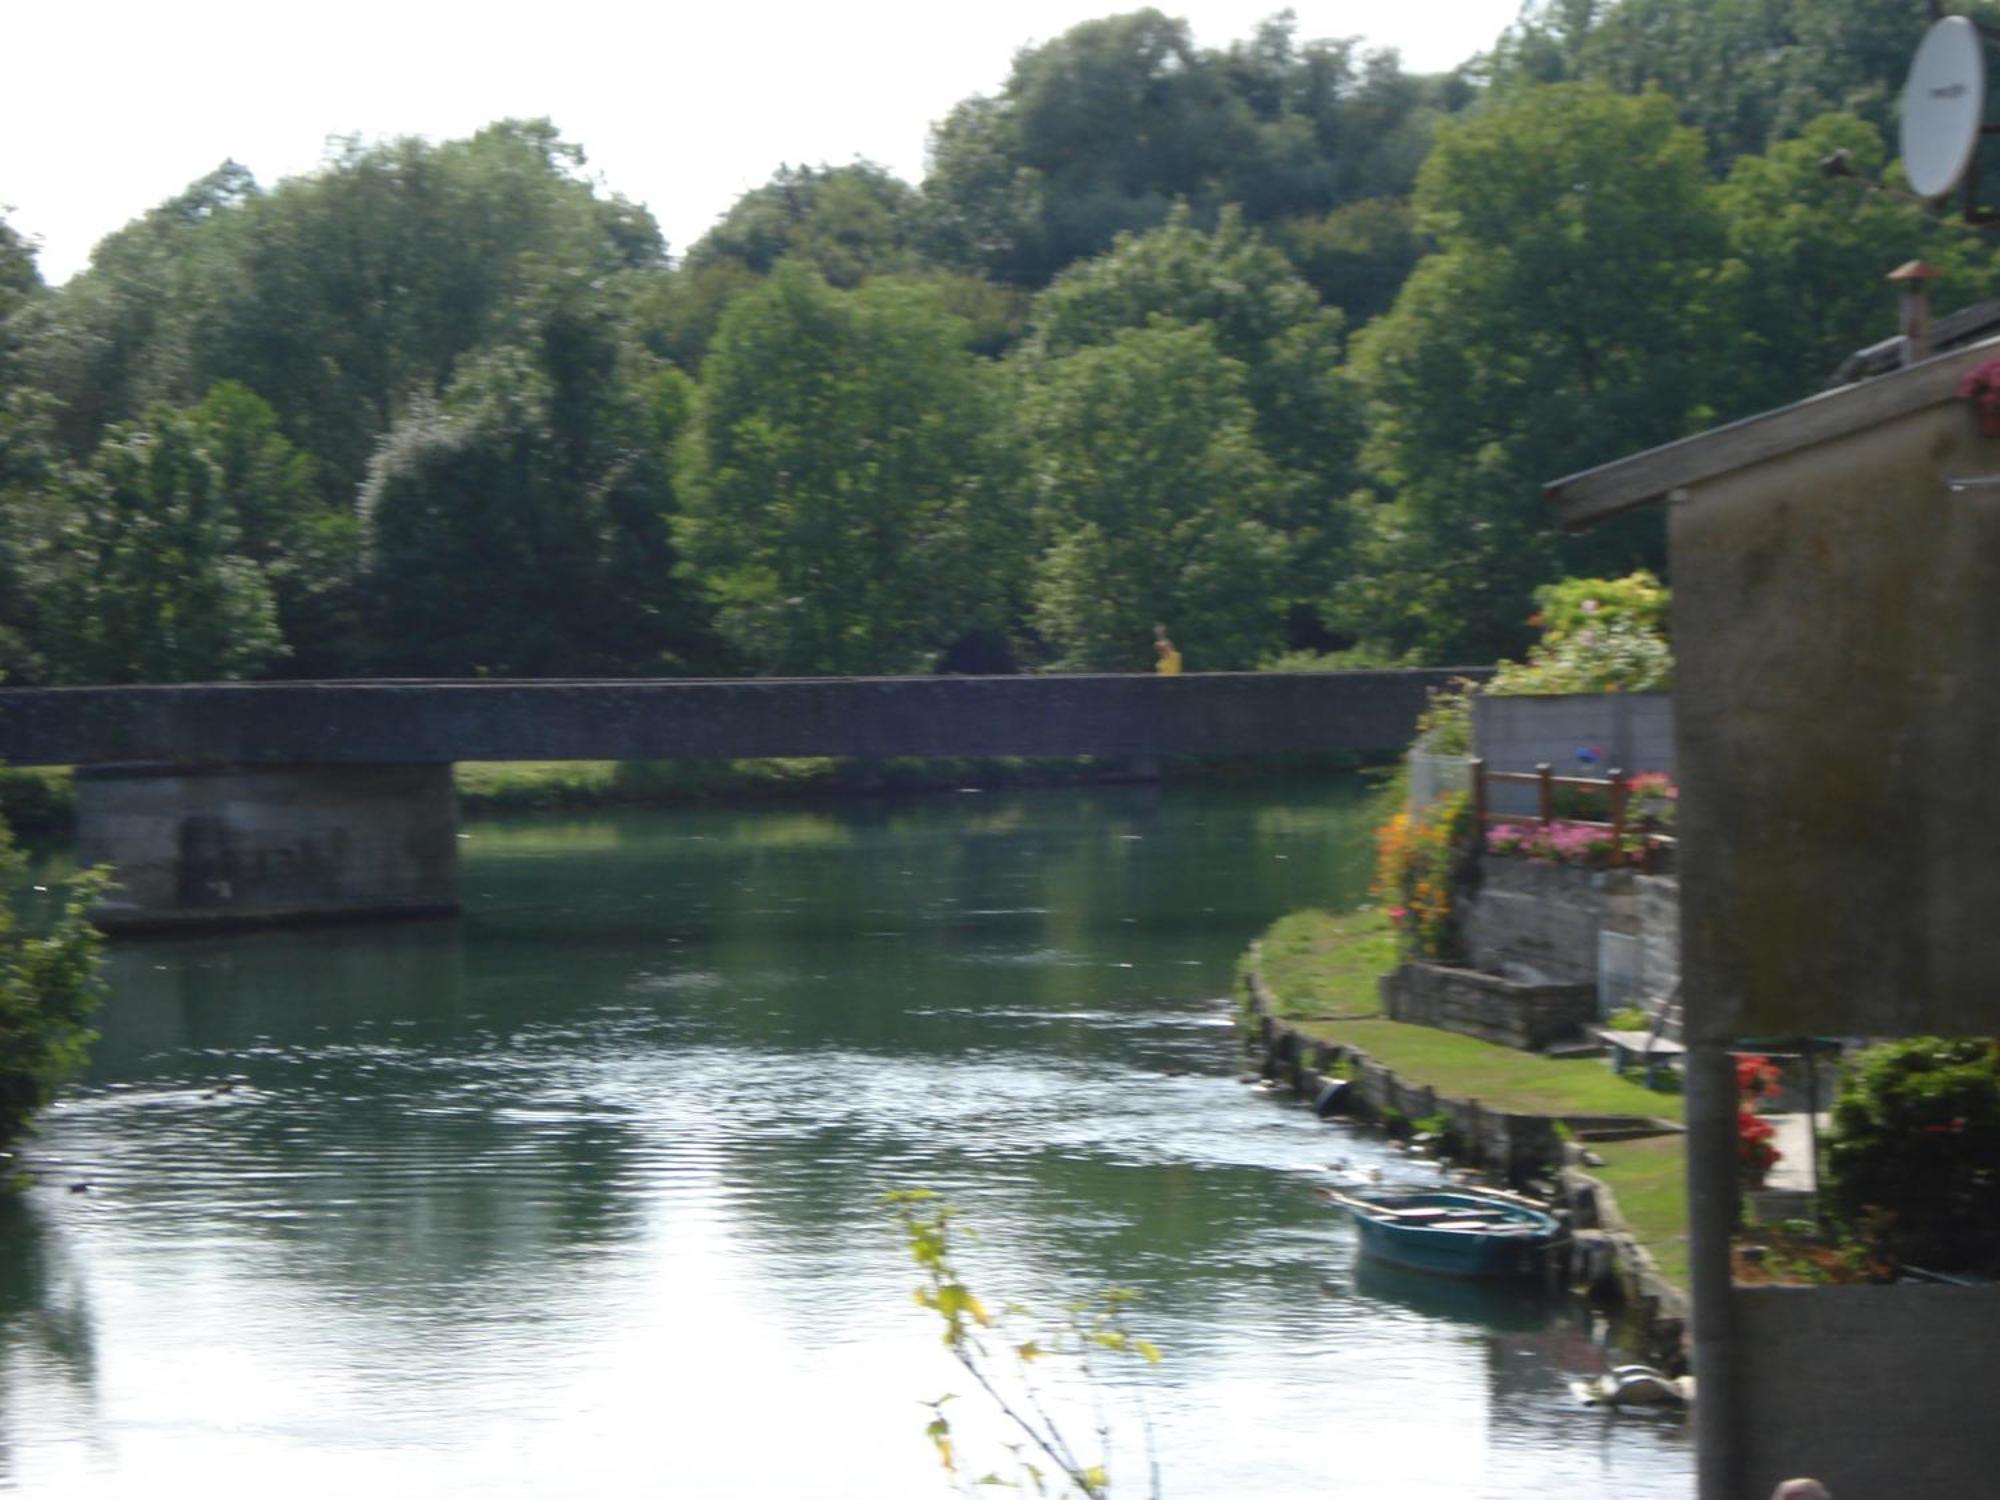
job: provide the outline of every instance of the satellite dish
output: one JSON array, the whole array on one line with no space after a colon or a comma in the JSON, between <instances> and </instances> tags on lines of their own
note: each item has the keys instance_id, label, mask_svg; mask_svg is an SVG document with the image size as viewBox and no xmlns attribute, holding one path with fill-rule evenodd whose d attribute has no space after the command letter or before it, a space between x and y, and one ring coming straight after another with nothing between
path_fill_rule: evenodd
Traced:
<instances>
[{"instance_id":1,"label":"satellite dish","mask_svg":"<svg viewBox=\"0 0 2000 1500\"><path fill-rule=\"evenodd\" d=\"M1902 98L1901 155L1913 192L1927 199L1942 197L1957 186L1966 173L1982 131L1986 84L1981 35L1974 22L1961 15L1938 19L1926 32L1913 58Z\"/></svg>"}]
</instances>

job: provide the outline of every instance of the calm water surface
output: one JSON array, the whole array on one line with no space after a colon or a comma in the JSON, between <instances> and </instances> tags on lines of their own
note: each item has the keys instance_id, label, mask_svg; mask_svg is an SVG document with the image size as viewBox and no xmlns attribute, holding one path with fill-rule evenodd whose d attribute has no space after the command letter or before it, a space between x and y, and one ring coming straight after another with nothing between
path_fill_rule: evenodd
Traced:
<instances>
[{"instance_id":1,"label":"calm water surface","mask_svg":"<svg viewBox=\"0 0 2000 1500\"><path fill-rule=\"evenodd\" d=\"M1147 1424L1169 1496L1686 1497L1692 1488L1687 1431L1574 1408L1562 1382L1604 1360L1571 1311L1355 1268L1353 1232L1311 1192L1336 1159L1412 1177L1426 1170L1239 1082L1226 992L1244 942L1285 909L1358 901L1365 884L1367 820L1353 787L984 794L815 808L476 822L465 829L467 915L449 923L119 945L95 1070L32 1144L41 1185L0 1204L0 1489L30 1495L916 1497L945 1494L920 1402L967 1386L908 1294L916 1278L877 1200L890 1187L938 1188L979 1234L962 1248L976 1290L1050 1310L1112 1283L1143 1293L1134 1321L1168 1353L1153 1375L1110 1374L1111 1469L1120 1494L1143 1495ZM1004 1456L981 1406L953 1404L977 1475ZM1080 1439L1097 1421L1086 1404L1062 1409Z\"/></svg>"}]
</instances>

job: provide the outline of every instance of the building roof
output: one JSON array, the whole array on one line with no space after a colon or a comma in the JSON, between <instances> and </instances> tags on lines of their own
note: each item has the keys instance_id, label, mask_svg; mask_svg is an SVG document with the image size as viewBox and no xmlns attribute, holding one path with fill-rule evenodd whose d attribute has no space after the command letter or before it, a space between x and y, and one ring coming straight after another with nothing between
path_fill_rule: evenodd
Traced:
<instances>
[{"instance_id":1,"label":"building roof","mask_svg":"<svg viewBox=\"0 0 2000 1500\"><path fill-rule=\"evenodd\" d=\"M1556 480L1545 486L1544 497L1558 509L1560 525L1567 531L1583 531L1613 516L1670 498L1675 492L1756 463L1771 460L1952 399L1965 370L2000 355L2000 338L1989 337L1913 365L1816 394L1805 400ZM1990 334L1991 324L1981 324L1978 331Z\"/></svg>"}]
</instances>

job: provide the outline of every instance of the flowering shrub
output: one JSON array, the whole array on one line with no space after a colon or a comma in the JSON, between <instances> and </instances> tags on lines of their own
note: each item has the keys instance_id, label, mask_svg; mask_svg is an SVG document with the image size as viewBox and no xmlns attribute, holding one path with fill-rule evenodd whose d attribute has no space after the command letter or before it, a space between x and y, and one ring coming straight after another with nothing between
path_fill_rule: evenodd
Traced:
<instances>
[{"instance_id":1,"label":"flowering shrub","mask_svg":"<svg viewBox=\"0 0 2000 1500\"><path fill-rule=\"evenodd\" d=\"M1937 1269L2000 1277L2000 1039L1913 1037L1871 1047L1843 1079L1825 1160L1832 1207L1849 1226L1868 1235L1887 1258Z\"/></svg>"},{"instance_id":2,"label":"flowering shrub","mask_svg":"<svg viewBox=\"0 0 2000 1500\"><path fill-rule=\"evenodd\" d=\"M1546 824L1536 822L1502 823L1492 826L1486 834L1486 853L1498 855L1514 855L1586 867L1602 867L1615 863L1620 852L1632 852L1644 846L1641 836L1629 830L1622 841L1615 841L1611 828L1556 819Z\"/></svg>"},{"instance_id":3,"label":"flowering shrub","mask_svg":"<svg viewBox=\"0 0 2000 1500\"><path fill-rule=\"evenodd\" d=\"M1735 1066L1739 1103L1737 1118L1737 1164L1739 1176L1749 1184L1761 1184L1769 1170L1783 1155L1771 1144L1776 1128L1757 1114L1760 1101L1778 1093L1780 1071L1760 1054L1737 1057Z\"/></svg>"},{"instance_id":4,"label":"flowering shrub","mask_svg":"<svg viewBox=\"0 0 2000 1500\"><path fill-rule=\"evenodd\" d=\"M1622 578L1569 578L1537 589L1534 596L1539 610L1530 622L1542 628L1544 645L1555 646L1583 631L1627 626L1665 637L1671 593L1650 570L1640 569Z\"/></svg>"},{"instance_id":5,"label":"flowering shrub","mask_svg":"<svg viewBox=\"0 0 2000 1500\"><path fill-rule=\"evenodd\" d=\"M1401 811L1377 830L1377 874L1372 893L1384 904L1405 958L1449 961L1459 956L1460 947L1453 904L1454 884L1467 851L1470 822L1470 800L1462 793L1436 801L1420 818Z\"/></svg>"},{"instance_id":6,"label":"flowering shrub","mask_svg":"<svg viewBox=\"0 0 2000 1500\"><path fill-rule=\"evenodd\" d=\"M1645 772L1630 777L1627 782L1627 820L1641 825L1649 830L1661 831L1673 828L1677 821L1678 787L1669 776L1661 772Z\"/></svg>"},{"instance_id":7,"label":"flowering shrub","mask_svg":"<svg viewBox=\"0 0 2000 1500\"><path fill-rule=\"evenodd\" d=\"M1957 387L1960 398L1971 401L1982 416L2000 417L2000 360L1988 360L1965 373Z\"/></svg>"},{"instance_id":8,"label":"flowering shrub","mask_svg":"<svg viewBox=\"0 0 2000 1500\"><path fill-rule=\"evenodd\" d=\"M1530 620L1544 631L1525 663L1502 662L1486 690L1498 694L1521 695L1665 690L1672 685L1673 659L1666 632L1669 591L1648 571L1640 570L1620 579L1567 579L1537 590L1538 612Z\"/></svg>"}]
</instances>

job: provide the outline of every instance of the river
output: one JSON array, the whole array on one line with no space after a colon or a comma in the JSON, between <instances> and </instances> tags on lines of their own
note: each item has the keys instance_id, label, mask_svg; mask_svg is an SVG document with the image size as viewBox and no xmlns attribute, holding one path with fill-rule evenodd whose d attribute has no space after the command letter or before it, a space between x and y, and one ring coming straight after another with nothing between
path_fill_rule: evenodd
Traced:
<instances>
[{"instance_id":1,"label":"river","mask_svg":"<svg viewBox=\"0 0 2000 1500\"><path fill-rule=\"evenodd\" d=\"M1352 1229L1312 1194L1336 1159L1404 1178L1431 1170L1242 1082L1227 993L1244 943L1284 910L1364 897L1370 827L1358 785L1289 784L979 793L831 805L473 821L464 828L466 914L458 921L119 943L95 1063L28 1146L38 1185L0 1201L0 1491L67 1497L216 1493L297 1497L931 1497L947 1493L921 1404L947 1392L970 1477L1005 1466L1004 1435L909 1294L919 1278L879 1201L885 1189L932 1187L959 1209L966 1279L990 1306L1023 1302L1049 1319L1106 1286L1138 1292L1128 1322L1165 1352L1159 1366L1100 1358L1097 1400L1053 1359L1034 1366L1069 1435L1093 1450L1102 1409L1115 1492L1193 1497L1315 1495L1491 1500L1554 1494L1685 1500L1692 1450L1684 1424L1601 1416L1573 1405L1563 1380L1602 1367L1588 1319L1572 1307L1357 1269Z\"/></svg>"}]
</instances>

